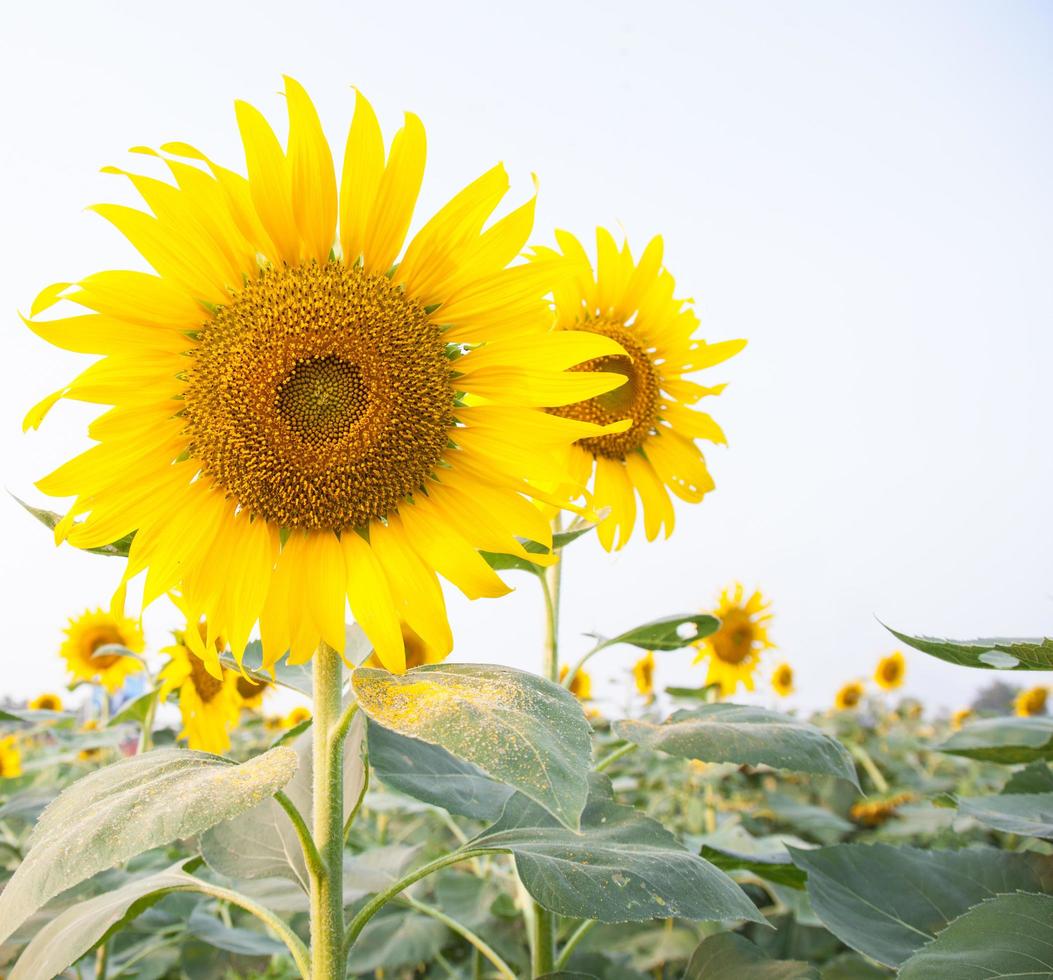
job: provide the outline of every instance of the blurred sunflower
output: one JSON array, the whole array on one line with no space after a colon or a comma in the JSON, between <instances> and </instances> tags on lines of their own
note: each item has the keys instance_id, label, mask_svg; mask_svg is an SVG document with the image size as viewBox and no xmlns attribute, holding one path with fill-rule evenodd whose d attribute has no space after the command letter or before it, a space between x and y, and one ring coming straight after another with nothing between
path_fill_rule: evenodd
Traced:
<instances>
[{"instance_id":1,"label":"blurred sunflower","mask_svg":"<svg viewBox=\"0 0 1053 980\"><path fill-rule=\"evenodd\" d=\"M22 775L21 755L15 735L0 737L0 778L14 778Z\"/></svg>"},{"instance_id":2,"label":"blurred sunflower","mask_svg":"<svg viewBox=\"0 0 1053 980\"><path fill-rule=\"evenodd\" d=\"M849 812L850 819L864 827L873 828L881 826L894 816L900 807L914 800L914 794L907 792L901 792L885 799L859 802L852 805Z\"/></svg>"},{"instance_id":3,"label":"blurred sunflower","mask_svg":"<svg viewBox=\"0 0 1053 980\"><path fill-rule=\"evenodd\" d=\"M223 668L219 679L208 669L204 660L195 653L186 642L187 635L194 631L193 627L185 632L176 632L176 644L161 650L171 658L158 675L160 681L159 700L163 703L172 692L177 692L183 727L178 738L185 738L190 749L222 754L230 748L230 733L238 724L242 702L237 690L238 672ZM199 631L205 632L203 624Z\"/></svg>"},{"instance_id":4,"label":"blurred sunflower","mask_svg":"<svg viewBox=\"0 0 1053 980\"><path fill-rule=\"evenodd\" d=\"M747 599L742 583L737 583L732 587L723 590L715 614L721 621L720 627L715 633L696 644L696 664L708 659L708 669L705 684L720 684L721 695L725 697L732 695L740 683L749 691L755 690L754 673L764 651L775 647L768 637L767 624L771 622L770 604L757 589Z\"/></svg>"},{"instance_id":5,"label":"blurred sunflower","mask_svg":"<svg viewBox=\"0 0 1053 980\"><path fill-rule=\"evenodd\" d=\"M184 142L138 152L157 157L175 183L108 168L127 176L152 213L110 204L93 208L128 238L158 274L110 271L46 288L32 305L29 327L51 344L104 357L30 410L25 425L34 428L61 397L112 406L88 428L96 445L37 484L45 494L75 498L55 536L87 549L135 533L123 582L145 572L144 605L172 589L182 592L191 621L204 616L210 633L188 640L215 680L221 672L211 641L223 634L238 658L259 621L266 668L291 649L291 663L305 662L322 641L343 653L347 603L389 670L404 670L403 621L444 655L453 643L437 572L472 598L503 595L509 589L478 554L483 549L537 560L519 539L551 543L550 524L533 499L561 506L582 493L567 483L566 457L574 441L626 428L623 419L610 428L545 412L604 394L626 381L620 372L568 372L573 365L624 354L616 339L596 332L553 332L547 295L565 271L560 263L512 263L521 252L533 225L534 200L487 225L510 183L502 165L489 170L453 198L404 246L425 168L425 133L419 118L409 113L387 152L375 113L359 94L339 178L314 105L297 81L285 79L290 136L284 149L260 111L240 101L235 107L249 175L244 178ZM62 299L93 312L43 321L39 315Z\"/></svg>"},{"instance_id":6,"label":"blurred sunflower","mask_svg":"<svg viewBox=\"0 0 1053 980\"><path fill-rule=\"evenodd\" d=\"M122 647L138 655L144 648L144 639L140 626L135 620L100 609L86 611L76 618L71 618L65 632L66 638L59 652L66 662L73 679L99 684L111 694L119 690L128 676L143 670L144 666L140 660L117 652L96 654L103 647Z\"/></svg>"},{"instance_id":7,"label":"blurred sunflower","mask_svg":"<svg viewBox=\"0 0 1053 980\"><path fill-rule=\"evenodd\" d=\"M1017 716L1026 717L1044 715L1046 711L1048 689L1043 686L1038 686L1021 691L1014 699L1014 709Z\"/></svg>"},{"instance_id":8,"label":"blurred sunflower","mask_svg":"<svg viewBox=\"0 0 1053 980\"><path fill-rule=\"evenodd\" d=\"M951 716L950 723L952 730L956 731L961 729L965 723L975 716L975 712L969 708L962 708L955 711Z\"/></svg>"},{"instance_id":9,"label":"blurred sunflower","mask_svg":"<svg viewBox=\"0 0 1053 980\"><path fill-rule=\"evenodd\" d=\"M102 756L103 750L101 747L95 746L89 748L81 749L77 755L78 760L85 762L96 762ZM87 734L98 731L100 726L97 719L87 719L81 728L81 732Z\"/></svg>"},{"instance_id":10,"label":"blurred sunflower","mask_svg":"<svg viewBox=\"0 0 1053 980\"><path fill-rule=\"evenodd\" d=\"M592 679L588 673L579 669L570 682L568 689L573 695L581 701L589 701L592 696ZM561 683L565 681L569 672L569 666L565 664L560 667L559 678Z\"/></svg>"},{"instance_id":11,"label":"blurred sunflower","mask_svg":"<svg viewBox=\"0 0 1053 980\"><path fill-rule=\"evenodd\" d=\"M559 250L535 247L534 260L546 264L561 260L572 274L554 287L558 330L583 330L617 342L624 350L595 357L571 369L577 372L615 372L627 380L622 387L561 407L553 403L552 414L605 426L627 417L632 421L627 430L579 438L573 455L574 482L584 483L594 474L592 490L594 507L611 511L596 531L602 546L609 551L627 544L636 521L636 494L642 502L642 521L647 540L654 540L663 528L667 538L674 527L674 512L668 491L687 502L698 503L714 486L697 441L726 444L725 435L712 417L691 407L704 397L719 394L725 386L705 387L684 377L727 360L746 346L743 339L710 344L694 335L700 323L689 300L674 298L674 278L663 267L663 243L659 236L651 240L636 263L626 242L619 248L609 231L598 227L596 273L582 244L569 232L556 232Z\"/></svg>"},{"instance_id":12,"label":"blurred sunflower","mask_svg":"<svg viewBox=\"0 0 1053 980\"><path fill-rule=\"evenodd\" d=\"M904 656L900 651L896 651L878 661L873 680L884 690L893 690L900 687L903 683L905 678L906 665Z\"/></svg>"},{"instance_id":13,"label":"blurred sunflower","mask_svg":"<svg viewBox=\"0 0 1053 980\"><path fill-rule=\"evenodd\" d=\"M637 692L650 700L654 698L654 681L655 661L653 652L649 651L633 664L632 670Z\"/></svg>"},{"instance_id":14,"label":"blurred sunflower","mask_svg":"<svg viewBox=\"0 0 1053 980\"><path fill-rule=\"evenodd\" d=\"M274 733L285 729L284 718L280 716L265 716L263 720L263 727L265 731Z\"/></svg>"},{"instance_id":15,"label":"blurred sunflower","mask_svg":"<svg viewBox=\"0 0 1053 980\"><path fill-rule=\"evenodd\" d=\"M27 707L31 710L59 712L63 710L63 703L61 699L58 695L50 693L44 693L29 701Z\"/></svg>"},{"instance_id":16,"label":"blurred sunflower","mask_svg":"<svg viewBox=\"0 0 1053 980\"><path fill-rule=\"evenodd\" d=\"M271 690L272 685L265 682L257 681L250 677L239 674L236 677L235 688L240 701L240 707L249 710L259 710L262 706L264 696Z\"/></svg>"},{"instance_id":17,"label":"blurred sunflower","mask_svg":"<svg viewBox=\"0 0 1053 980\"><path fill-rule=\"evenodd\" d=\"M839 710L851 710L858 706L863 697L865 692L863 684L857 681L853 681L845 684L839 689L835 696L835 708Z\"/></svg>"},{"instance_id":18,"label":"blurred sunflower","mask_svg":"<svg viewBox=\"0 0 1053 980\"><path fill-rule=\"evenodd\" d=\"M435 648L431 647L414 631L403 623L402 631L405 653L405 670L425 665L439 663L445 659L446 654ZM375 652L364 661L364 666L376 668L383 668L384 664Z\"/></svg>"},{"instance_id":19,"label":"blurred sunflower","mask_svg":"<svg viewBox=\"0 0 1053 980\"><path fill-rule=\"evenodd\" d=\"M782 663L777 666L773 673L771 682L773 690L780 697L784 697L788 696L794 692L794 673L792 667L786 663Z\"/></svg>"},{"instance_id":20,"label":"blurred sunflower","mask_svg":"<svg viewBox=\"0 0 1053 980\"><path fill-rule=\"evenodd\" d=\"M293 728L313 718L310 710L303 706L296 706L282 718L282 724L284 728L289 729Z\"/></svg>"}]
</instances>

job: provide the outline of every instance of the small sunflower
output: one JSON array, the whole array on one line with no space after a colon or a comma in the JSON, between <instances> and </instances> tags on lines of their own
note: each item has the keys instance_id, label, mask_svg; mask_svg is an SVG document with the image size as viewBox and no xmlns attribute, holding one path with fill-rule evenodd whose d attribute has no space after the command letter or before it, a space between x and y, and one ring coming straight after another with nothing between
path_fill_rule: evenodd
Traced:
<instances>
[{"instance_id":1,"label":"small sunflower","mask_svg":"<svg viewBox=\"0 0 1053 980\"><path fill-rule=\"evenodd\" d=\"M965 723L975 717L975 712L969 708L961 708L954 712L950 720L950 725L953 731L959 731L965 724Z\"/></svg>"},{"instance_id":2,"label":"small sunflower","mask_svg":"<svg viewBox=\"0 0 1053 980\"><path fill-rule=\"evenodd\" d=\"M0 778L15 778L22 775L21 756L17 740L15 736L0 737Z\"/></svg>"},{"instance_id":3,"label":"small sunflower","mask_svg":"<svg viewBox=\"0 0 1053 980\"><path fill-rule=\"evenodd\" d=\"M296 706L282 718L282 726L286 729L290 729L304 723L312 718L312 712L307 708L303 706Z\"/></svg>"},{"instance_id":4,"label":"small sunflower","mask_svg":"<svg viewBox=\"0 0 1053 980\"><path fill-rule=\"evenodd\" d=\"M272 685L265 682L259 682L247 676L239 674L236 679L235 687L238 695L241 708L249 710L259 710L262 706L264 696L272 689Z\"/></svg>"},{"instance_id":5,"label":"small sunflower","mask_svg":"<svg viewBox=\"0 0 1053 980\"><path fill-rule=\"evenodd\" d=\"M774 670L771 681L772 687L776 694L780 697L784 697L788 696L794 692L794 673L792 667L786 663L781 663Z\"/></svg>"},{"instance_id":6,"label":"small sunflower","mask_svg":"<svg viewBox=\"0 0 1053 980\"><path fill-rule=\"evenodd\" d=\"M764 651L775 647L768 637L767 625L771 620L770 605L759 591L754 591L747 599L742 583L736 583L733 587L723 590L715 614L721 621L720 629L695 645L698 652L695 663L708 659L707 684L719 684L722 697L732 696L740 683L750 692L755 689L754 674Z\"/></svg>"},{"instance_id":7,"label":"small sunflower","mask_svg":"<svg viewBox=\"0 0 1053 980\"><path fill-rule=\"evenodd\" d=\"M654 681L655 661L653 653L649 651L633 664L632 670L637 692L650 700L654 698Z\"/></svg>"},{"instance_id":8,"label":"small sunflower","mask_svg":"<svg viewBox=\"0 0 1053 980\"><path fill-rule=\"evenodd\" d=\"M110 271L46 288L31 306L30 329L55 346L103 357L29 411L25 426L34 428L62 397L111 407L88 427L95 445L37 484L48 495L74 498L55 536L87 549L134 533L123 582L145 573L144 606L167 592L181 591L191 620L206 619L209 635L188 642L219 679L212 639L222 634L238 658L258 622L266 667L291 650L290 663L307 662L322 641L343 654L347 604L390 671L404 670L403 621L443 654L453 645L439 574L472 599L509 592L479 551L507 552L537 561L522 539L551 544L551 527L534 500L560 506L582 495L567 479L566 457L575 441L625 429L555 416L545 410L597 397L626 382L619 372L569 372L574 365L625 354L615 339L595 331L554 332L547 296L566 271L560 263L516 262L533 227L533 198L493 223L489 220L510 187L505 168L496 165L455 196L404 247L423 177L426 139L420 119L410 113L387 151L373 108L359 93L339 175L315 107L301 85L285 79L289 134L285 148L257 108L235 104L248 177L218 164L185 142L138 150L169 171L172 182L109 168L127 177L150 210L106 204L93 208L129 240L157 273ZM42 320L39 315L61 300L80 305L85 315ZM690 367L703 355L684 352Z\"/></svg>"},{"instance_id":9,"label":"small sunflower","mask_svg":"<svg viewBox=\"0 0 1053 980\"><path fill-rule=\"evenodd\" d=\"M405 666L406 670L425 665L440 663L446 659L446 654L439 649L430 646L414 631L403 623L402 632L405 654ZM364 666L379 668L383 668L384 664L377 654L373 653L364 662Z\"/></svg>"},{"instance_id":10,"label":"small sunflower","mask_svg":"<svg viewBox=\"0 0 1053 980\"><path fill-rule=\"evenodd\" d=\"M77 755L78 760L85 762L97 762L104 752L101 747L96 746L80 750ZM88 719L81 728L81 732L90 734L99 730L99 722L95 719Z\"/></svg>"},{"instance_id":11,"label":"small sunflower","mask_svg":"<svg viewBox=\"0 0 1053 980\"><path fill-rule=\"evenodd\" d=\"M222 668L220 678L216 678L203 660L186 644L186 633L178 632L175 644L161 651L171 658L158 675L161 682L159 698L162 702L173 692L177 692L183 727L178 738L185 738L190 749L222 754L230 748L230 732L238 725L241 703L237 688L238 672Z\"/></svg>"},{"instance_id":12,"label":"small sunflower","mask_svg":"<svg viewBox=\"0 0 1053 980\"><path fill-rule=\"evenodd\" d=\"M857 681L853 681L845 684L838 690L835 696L835 708L838 710L850 710L856 708L862 700L865 692L863 684Z\"/></svg>"},{"instance_id":13,"label":"small sunflower","mask_svg":"<svg viewBox=\"0 0 1053 980\"><path fill-rule=\"evenodd\" d=\"M58 695L51 693L44 693L29 701L27 706L29 710L59 712L63 710L63 704L62 700Z\"/></svg>"},{"instance_id":14,"label":"small sunflower","mask_svg":"<svg viewBox=\"0 0 1053 980\"><path fill-rule=\"evenodd\" d=\"M714 486L698 441L725 444L725 435L711 416L692 407L706 396L718 395L725 385L705 387L684 377L723 362L740 351L747 342L735 340L710 344L695 335L699 322L689 300L674 298L674 278L663 268L663 242L658 236L650 241L636 263L626 242L619 248L609 231L598 227L596 272L579 240L565 231L556 232L559 251L541 246L534 250L535 260L545 263L561 260L572 273L554 289L558 330L586 331L615 342L624 350L589 360L571 369L578 372L613 372L627 379L622 387L575 403L549 409L554 415L605 426L628 417L629 429L580 438L573 453L574 481L584 484L593 474L592 491L594 507L611 511L596 531L603 547L609 551L627 544L636 520L638 494L642 503L642 521L647 540L654 540L663 528L667 538L674 527L674 510L668 492L687 502L698 503Z\"/></svg>"},{"instance_id":15,"label":"small sunflower","mask_svg":"<svg viewBox=\"0 0 1053 980\"><path fill-rule=\"evenodd\" d=\"M874 828L882 825L894 816L901 806L914 800L914 794L907 792L902 792L882 800L871 800L853 804L849 812L850 819L865 827Z\"/></svg>"},{"instance_id":16,"label":"small sunflower","mask_svg":"<svg viewBox=\"0 0 1053 980\"><path fill-rule=\"evenodd\" d=\"M575 674L569 685L568 689L579 701L590 701L592 696L592 679L588 673L579 669ZM559 679L561 683L565 680L569 672L569 665L563 664L559 672Z\"/></svg>"},{"instance_id":17,"label":"small sunflower","mask_svg":"<svg viewBox=\"0 0 1053 980\"><path fill-rule=\"evenodd\" d=\"M900 687L904 683L906 668L906 663L903 654L898 650L880 660L875 671L874 680L882 689L890 691Z\"/></svg>"},{"instance_id":18,"label":"small sunflower","mask_svg":"<svg viewBox=\"0 0 1053 980\"><path fill-rule=\"evenodd\" d=\"M59 652L66 662L73 679L99 684L112 694L119 690L128 676L144 669L141 660L115 652L95 655L97 651L105 647L122 647L138 655L144 648L144 638L137 621L99 609L86 611L76 618L71 618L65 632L66 638Z\"/></svg>"},{"instance_id":19,"label":"small sunflower","mask_svg":"<svg viewBox=\"0 0 1053 980\"><path fill-rule=\"evenodd\" d=\"M1014 706L1015 714L1022 717L1028 717L1046 714L1048 689L1043 686L1038 686L1021 691L1014 700Z\"/></svg>"}]
</instances>

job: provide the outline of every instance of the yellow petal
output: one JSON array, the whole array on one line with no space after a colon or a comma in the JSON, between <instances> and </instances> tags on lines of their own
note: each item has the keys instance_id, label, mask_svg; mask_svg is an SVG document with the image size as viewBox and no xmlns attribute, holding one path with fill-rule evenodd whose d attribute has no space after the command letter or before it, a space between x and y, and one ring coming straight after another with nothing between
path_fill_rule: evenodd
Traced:
<instances>
[{"instance_id":1,"label":"yellow petal","mask_svg":"<svg viewBox=\"0 0 1053 980\"><path fill-rule=\"evenodd\" d=\"M340 538L345 561L348 600L354 617L372 643L379 659L390 672L400 673L405 670L405 647L398 614L384 571L368 543L355 531L346 531Z\"/></svg>"},{"instance_id":2,"label":"yellow petal","mask_svg":"<svg viewBox=\"0 0 1053 980\"><path fill-rule=\"evenodd\" d=\"M356 107L346 144L340 188L340 241L344 261L349 264L357 262L365 250L366 231L384 167L384 147L382 134L373 109L362 93L356 90Z\"/></svg>"},{"instance_id":3,"label":"yellow petal","mask_svg":"<svg viewBox=\"0 0 1053 980\"><path fill-rule=\"evenodd\" d=\"M287 76L285 82L289 116L289 161L292 185L292 205L305 246L305 256L321 263L327 262L335 240L337 213L337 191L333 159L316 110L307 93L299 83Z\"/></svg>"},{"instance_id":4,"label":"yellow petal","mask_svg":"<svg viewBox=\"0 0 1053 980\"><path fill-rule=\"evenodd\" d=\"M363 251L365 272L386 273L396 261L408 231L423 177L426 153L426 140L424 128L418 117L407 112L404 127L395 135L387 164L379 182L366 227Z\"/></svg>"}]
</instances>

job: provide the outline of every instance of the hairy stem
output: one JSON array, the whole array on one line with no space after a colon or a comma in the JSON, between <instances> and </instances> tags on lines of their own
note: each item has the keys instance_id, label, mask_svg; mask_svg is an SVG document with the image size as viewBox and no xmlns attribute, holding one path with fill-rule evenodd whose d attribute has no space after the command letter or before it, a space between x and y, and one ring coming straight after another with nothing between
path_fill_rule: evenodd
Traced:
<instances>
[{"instance_id":1,"label":"hairy stem","mask_svg":"<svg viewBox=\"0 0 1053 980\"><path fill-rule=\"evenodd\" d=\"M444 924L452 931L461 936L475 948L476 953L490 961L497 970L500 975L508 980L516 980L515 975L506 962L480 937L466 926L448 916L439 909L416 900L408 896L404 896L399 901L423 914L431 917Z\"/></svg>"}]
</instances>

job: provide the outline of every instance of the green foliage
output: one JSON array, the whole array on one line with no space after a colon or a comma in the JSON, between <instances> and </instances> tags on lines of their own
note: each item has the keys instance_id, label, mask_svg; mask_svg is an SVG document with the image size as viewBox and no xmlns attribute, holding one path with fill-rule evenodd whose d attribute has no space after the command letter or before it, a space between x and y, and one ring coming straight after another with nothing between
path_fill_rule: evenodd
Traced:
<instances>
[{"instance_id":1,"label":"green foliage","mask_svg":"<svg viewBox=\"0 0 1053 980\"><path fill-rule=\"evenodd\" d=\"M958 800L960 813L1003 832L1046 839L1053 839L1053 792L1033 793L1019 793L978 797L963 797Z\"/></svg>"},{"instance_id":2,"label":"green foliage","mask_svg":"<svg viewBox=\"0 0 1053 980\"><path fill-rule=\"evenodd\" d=\"M908 635L886 627L895 636L905 644L940 659L959 666L1003 670L1053 670L1053 638L1026 639L986 638L963 641Z\"/></svg>"},{"instance_id":3,"label":"green foliage","mask_svg":"<svg viewBox=\"0 0 1053 980\"><path fill-rule=\"evenodd\" d=\"M618 644L625 644L652 651L667 651L680 649L713 634L719 627L720 623L715 617L705 614L678 614L664 617L633 628L608 639L597 637L600 641L596 651Z\"/></svg>"},{"instance_id":4,"label":"green foliage","mask_svg":"<svg viewBox=\"0 0 1053 980\"><path fill-rule=\"evenodd\" d=\"M734 933L721 933L709 937L700 944L692 956L682 980L742 980L747 977L751 980L818 980L819 974L811 965L798 961L773 961L747 939Z\"/></svg>"},{"instance_id":5,"label":"green foliage","mask_svg":"<svg viewBox=\"0 0 1053 980\"><path fill-rule=\"evenodd\" d=\"M1053 758L1053 718L1046 716L1028 717L1000 717L977 720L965 726L960 731L953 733L938 749L943 752L983 761L1012 764Z\"/></svg>"}]
</instances>

